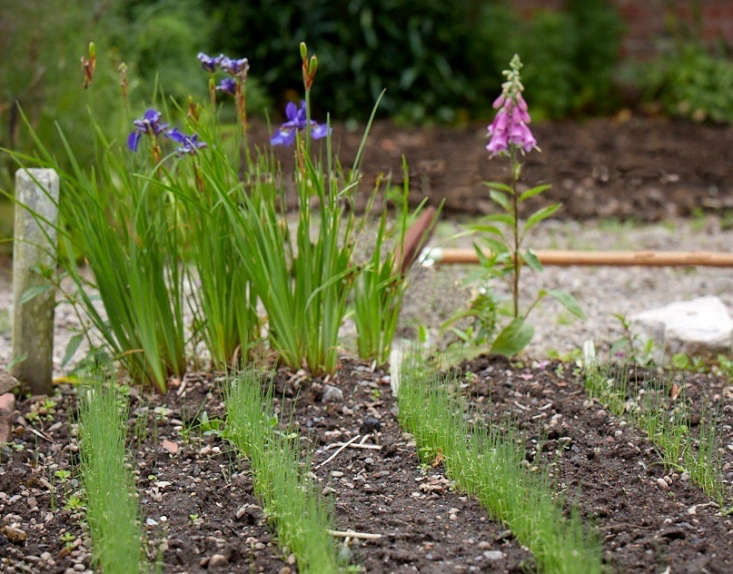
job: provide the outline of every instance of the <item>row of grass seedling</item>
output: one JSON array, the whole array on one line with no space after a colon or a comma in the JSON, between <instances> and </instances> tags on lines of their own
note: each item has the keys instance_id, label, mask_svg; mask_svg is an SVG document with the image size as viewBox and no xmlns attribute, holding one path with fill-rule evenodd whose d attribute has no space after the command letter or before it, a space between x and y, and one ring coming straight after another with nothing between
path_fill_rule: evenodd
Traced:
<instances>
[{"instance_id":1,"label":"row of grass seedling","mask_svg":"<svg viewBox=\"0 0 733 574\"><path fill-rule=\"evenodd\" d=\"M79 431L82 480L86 492L87 506L87 519L91 535L93 560L104 574L127 574L149 571L142 545L142 530L132 472L126 462L125 449L127 403L114 389L98 381L92 385L82 388L79 406Z\"/></svg>"},{"instance_id":2,"label":"row of grass seedling","mask_svg":"<svg viewBox=\"0 0 733 574\"><path fill-rule=\"evenodd\" d=\"M517 431L496 426L469 422L463 405L455 390L460 387L457 380L429 369L418 359L412 357L403 364L398 393L399 419L404 429L414 435L419 453L424 460L435 462L436 458L443 463L447 476L456 482L457 487L476 497L495 519L507 525L518 540L534 554L538 568L541 572L585 574L602 571L601 546L595 534L586 529L575 509L567 517L563 511L564 500L555 494L547 471L530 472L524 463L525 449Z\"/></svg>"},{"instance_id":3,"label":"row of grass seedling","mask_svg":"<svg viewBox=\"0 0 733 574\"><path fill-rule=\"evenodd\" d=\"M320 495L311 474L309 459L302 458L298 433L279 430L277 417L274 410L271 389L263 392L261 378L252 371L241 373L230 385L226 402L228 437L249 460L256 494L262 501L265 513L273 524L281 546L289 548L296 557L300 572L326 574L344 571L348 565L339 552L339 547L329 533L332 528L332 509Z\"/></svg>"},{"instance_id":4,"label":"row of grass seedling","mask_svg":"<svg viewBox=\"0 0 733 574\"><path fill-rule=\"evenodd\" d=\"M724 509L731 504L729 492L722 480L723 465L718 449L720 445L717 437L715 412L710 405L701 404L699 422L695 435L691 431L689 406L682 391L665 381L663 375L646 373L644 382L637 380L627 366L591 366L584 369L584 385L588 395L599 400L615 416L622 417L641 429L658 449L665 469L688 474L691 480Z\"/></svg>"}]
</instances>

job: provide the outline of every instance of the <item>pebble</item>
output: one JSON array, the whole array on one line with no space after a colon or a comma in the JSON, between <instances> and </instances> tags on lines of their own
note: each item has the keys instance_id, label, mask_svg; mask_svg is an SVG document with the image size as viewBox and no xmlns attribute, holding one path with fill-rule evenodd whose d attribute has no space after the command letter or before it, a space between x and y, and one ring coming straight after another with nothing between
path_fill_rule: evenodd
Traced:
<instances>
[{"instance_id":1,"label":"pebble","mask_svg":"<svg viewBox=\"0 0 733 574\"><path fill-rule=\"evenodd\" d=\"M665 490L669 488L669 484L662 478L658 478L656 481L657 485L661 488Z\"/></svg>"},{"instance_id":2,"label":"pebble","mask_svg":"<svg viewBox=\"0 0 733 574\"><path fill-rule=\"evenodd\" d=\"M214 554L209 558L208 563L209 568L215 568L225 566L228 564L229 560L225 555L216 553L218 554Z\"/></svg>"},{"instance_id":3,"label":"pebble","mask_svg":"<svg viewBox=\"0 0 733 574\"><path fill-rule=\"evenodd\" d=\"M323 388L322 402L327 403L338 403L343 402L344 398L343 391L340 389L331 385L326 384Z\"/></svg>"},{"instance_id":4,"label":"pebble","mask_svg":"<svg viewBox=\"0 0 733 574\"><path fill-rule=\"evenodd\" d=\"M503 559L506 555L501 551L497 550L493 550L491 551L487 551L483 552L483 555L486 559L491 561L495 561Z\"/></svg>"},{"instance_id":5,"label":"pebble","mask_svg":"<svg viewBox=\"0 0 733 574\"><path fill-rule=\"evenodd\" d=\"M11 526L4 526L0 532L11 542L17 544L21 544L25 542L27 538L27 533L22 529L17 527Z\"/></svg>"},{"instance_id":6,"label":"pebble","mask_svg":"<svg viewBox=\"0 0 733 574\"><path fill-rule=\"evenodd\" d=\"M680 480L683 482L687 482L690 480L690 476L689 472L685 471L680 475Z\"/></svg>"}]
</instances>

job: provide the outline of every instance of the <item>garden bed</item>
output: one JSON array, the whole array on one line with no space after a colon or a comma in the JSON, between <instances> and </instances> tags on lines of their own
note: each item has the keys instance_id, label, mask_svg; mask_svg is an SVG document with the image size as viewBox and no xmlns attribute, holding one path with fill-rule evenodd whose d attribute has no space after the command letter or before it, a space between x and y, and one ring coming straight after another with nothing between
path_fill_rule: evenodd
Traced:
<instances>
[{"instance_id":1,"label":"garden bed","mask_svg":"<svg viewBox=\"0 0 733 574\"><path fill-rule=\"evenodd\" d=\"M582 220L595 217L613 217L643 221L653 221L705 211L722 214L733 209L733 186L729 179L730 161L728 151L733 144L733 128L694 123L688 121L619 114L616 118L594 118L583 122L565 121L544 122L533 125L533 131L544 153L527 155L523 180L533 183L552 183L552 187L526 209L528 214L542 202L563 202L563 208L554 216ZM383 120L373 126L362 169L372 182L379 173L391 172L397 181L401 180L403 155L407 158L411 180L411 198L415 203L428 195L434 205L445 199L445 213L480 214L497 211L482 181L505 179L504 163L488 160L486 149L486 124L474 124L464 128L436 127L408 129ZM333 142L345 166L349 166L359 143L361 130L350 132L337 125ZM278 150L277 154L286 170L293 166L290 151ZM266 134L263 126L256 126L254 140L264 143Z\"/></svg>"},{"instance_id":2,"label":"garden bed","mask_svg":"<svg viewBox=\"0 0 733 574\"><path fill-rule=\"evenodd\" d=\"M304 450L312 454L312 469L334 506L336 528L381 536L375 539L352 538L345 553L369 572L519 571L534 568L533 558L503 526L491 520L475 499L454 491L440 464L420 464L412 438L400 431L388 376L347 358L336 375L323 379L281 369L275 377L275 403L282 421L299 430ZM668 566L685 571L727 572L733 567L733 551L729 543L733 522L700 489L663 468L655 448L637 431L588 398L570 364L544 363L528 369L499 358L481 357L463 367L462 380L476 410L501 422L510 416L528 435L528 468L534 464L536 441L543 438L543 449L558 487L600 533L606 562L618 571L661 572ZM150 559L160 552L165 572L212 570L278 572L296 571L293 557L278 548L259 501L254 497L249 469L219 432L225 415L221 382L211 375L189 374L165 396L131 393L128 444L132 453ZM24 543L0 537L5 563L0 562L4 572L40 571L61 572L77 563L89 568L89 552L78 495L77 444L73 434L75 392L63 386L54 406L30 399L19 402L11 444L2 448L0 515L4 526L13 523L28 535ZM733 475L731 388L727 381L705 374L678 378L694 407L703 398L720 406L719 435L728 489ZM349 440L372 448L346 447L329 460Z\"/></svg>"}]
</instances>

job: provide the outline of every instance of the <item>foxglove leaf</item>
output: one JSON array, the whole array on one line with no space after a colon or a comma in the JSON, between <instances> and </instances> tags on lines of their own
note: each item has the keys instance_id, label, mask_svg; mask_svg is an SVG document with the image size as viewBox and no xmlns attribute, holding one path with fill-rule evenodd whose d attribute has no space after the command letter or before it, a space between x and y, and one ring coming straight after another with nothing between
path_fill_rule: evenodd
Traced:
<instances>
[{"instance_id":1,"label":"foxglove leaf","mask_svg":"<svg viewBox=\"0 0 733 574\"><path fill-rule=\"evenodd\" d=\"M499 333L490 350L493 353L500 354L509 357L516 355L528 345L534 334L534 330L533 326L527 323L521 318L515 318Z\"/></svg>"}]
</instances>

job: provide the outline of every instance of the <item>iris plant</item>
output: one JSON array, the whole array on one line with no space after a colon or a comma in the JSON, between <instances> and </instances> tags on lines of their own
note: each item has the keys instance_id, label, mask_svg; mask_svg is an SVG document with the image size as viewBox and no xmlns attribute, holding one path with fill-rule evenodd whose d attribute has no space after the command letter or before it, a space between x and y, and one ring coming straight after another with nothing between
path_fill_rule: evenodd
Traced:
<instances>
[{"instance_id":1,"label":"iris plant","mask_svg":"<svg viewBox=\"0 0 733 574\"><path fill-rule=\"evenodd\" d=\"M168 123L161 123L162 113L152 108L148 108L141 118L133 121L135 128L129 135L127 142L128 148L132 151L137 151L142 135L156 136L164 132L168 127Z\"/></svg>"},{"instance_id":2,"label":"iris plant","mask_svg":"<svg viewBox=\"0 0 733 574\"><path fill-rule=\"evenodd\" d=\"M291 146L295 139L296 132L304 130L309 124L307 119L306 102L302 100L299 107L293 102L288 103L285 110L287 119L272 137L270 141L272 145L280 145ZM310 135L312 139L320 139L328 136L332 131L330 127L325 124L318 124L315 120L310 120Z\"/></svg>"},{"instance_id":3,"label":"iris plant","mask_svg":"<svg viewBox=\"0 0 733 574\"><path fill-rule=\"evenodd\" d=\"M191 154L196 153L197 150L206 146L205 142L199 140L198 135L194 134L190 136L181 132L176 128L174 128L165 133L165 136L177 143L182 144L175 150L181 154Z\"/></svg>"},{"instance_id":4,"label":"iris plant","mask_svg":"<svg viewBox=\"0 0 733 574\"><path fill-rule=\"evenodd\" d=\"M133 121L135 128L129 135L127 142L128 148L132 151L137 151L141 137L145 135L155 136L162 135L180 145L176 148L176 152L180 154L193 154L199 149L205 147L206 143L200 140L197 134L190 135L186 135L176 128L168 129L169 124L161 122L162 113L152 108L147 109L142 118ZM156 143L154 145L154 153L157 162L161 158Z\"/></svg>"}]
</instances>

